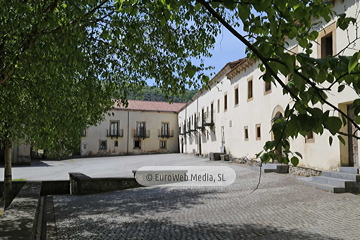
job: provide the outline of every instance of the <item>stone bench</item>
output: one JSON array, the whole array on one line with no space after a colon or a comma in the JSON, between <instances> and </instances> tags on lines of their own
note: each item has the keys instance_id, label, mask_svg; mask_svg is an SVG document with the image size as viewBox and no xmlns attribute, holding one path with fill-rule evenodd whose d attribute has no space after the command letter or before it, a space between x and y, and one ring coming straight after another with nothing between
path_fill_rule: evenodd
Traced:
<instances>
[{"instance_id":1,"label":"stone bench","mask_svg":"<svg viewBox=\"0 0 360 240\"><path fill-rule=\"evenodd\" d=\"M0 217L0 239L34 239L36 235L38 216L39 203L41 190L41 182L27 182L22 188L4 213Z\"/></svg>"}]
</instances>

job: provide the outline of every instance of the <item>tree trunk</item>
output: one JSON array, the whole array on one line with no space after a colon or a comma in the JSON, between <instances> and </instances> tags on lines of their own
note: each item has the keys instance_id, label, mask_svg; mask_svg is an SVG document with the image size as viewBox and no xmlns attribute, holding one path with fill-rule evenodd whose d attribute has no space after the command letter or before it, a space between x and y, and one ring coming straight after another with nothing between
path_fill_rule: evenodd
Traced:
<instances>
[{"instance_id":1,"label":"tree trunk","mask_svg":"<svg viewBox=\"0 0 360 240\"><path fill-rule=\"evenodd\" d=\"M3 191L4 207L5 209L9 206L11 202L13 197L12 190L12 144L10 140L6 140L5 142L4 155L5 164L4 171L4 193Z\"/></svg>"}]
</instances>

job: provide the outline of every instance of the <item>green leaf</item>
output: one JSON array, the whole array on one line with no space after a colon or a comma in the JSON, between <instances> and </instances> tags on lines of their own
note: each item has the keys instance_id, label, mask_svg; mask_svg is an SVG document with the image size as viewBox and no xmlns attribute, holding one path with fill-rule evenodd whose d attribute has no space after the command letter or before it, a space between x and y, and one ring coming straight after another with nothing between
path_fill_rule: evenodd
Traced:
<instances>
[{"instance_id":1,"label":"green leaf","mask_svg":"<svg viewBox=\"0 0 360 240\"><path fill-rule=\"evenodd\" d=\"M299 45L303 48L306 48L308 43L308 42L305 38L301 38L299 41Z\"/></svg>"},{"instance_id":2,"label":"green leaf","mask_svg":"<svg viewBox=\"0 0 360 240\"><path fill-rule=\"evenodd\" d=\"M299 156L301 158L303 158L301 154L299 152L295 152L295 154Z\"/></svg>"},{"instance_id":3,"label":"green leaf","mask_svg":"<svg viewBox=\"0 0 360 240\"><path fill-rule=\"evenodd\" d=\"M338 91L339 93L343 91L345 89L345 85L339 85L338 87Z\"/></svg>"},{"instance_id":4,"label":"green leaf","mask_svg":"<svg viewBox=\"0 0 360 240\"><path fill-rule=\"evenodd\" d=\"M299 163L299 159L298 158L294 156L294 157L291 158L291 163L295 166L297 166Z\"/></svg>"},{"instance_id":5,"label":"green leaf","mask_svg":"<svg viewBox=\"0 0 360 240\"><path fill-rule=\"evenodd\" d=\"M360 124L360 116L356 116L355 118L355 122L358 124Z\"/></svg>"},{"instance_id":6,"label":"green leaf","mask_svg":"<svg viewBox=\"0 0 360 240\"><path fill-rule=\"evenodd\" d=\"M345 145L345 141L342 137L342 136L339 135L337 136L340 142L344 145Z\"/></svg>"},{"instance_id":7,"label":"green leaf","mask_svg":"<svg viewBox=\"0 0 360 240\"><path fill-rule=\"evenodd\" d=\"M268 154L266 153L264 153L260 158L262 162L266 163L270 161L270 158Z\"/></svg>"},{"instance_id":8,"label":"green leaf","mask_svg":"<svg viewBox=\"0 0 360 240\"><path fill-rule=\"evenodd\" d=\"M360 54L360 52L356 52L351 58L348 65L348 71L350 74L352 70L358 65Z\"/></svg>"},{"instance_id":9,"label":"green leaf","mask_svg":"<svg viewBox=\"0 0 360 240\"><path fill-rule=\"evenodd\" d=\"M329 136L329 144L331 147L333 140L332 136Z\"/></svg>"},{"instance_id":10,"label":"green leaf","mask_svg":"<svg viewBox=\"0 0 360 240\"><path fill-rule=\"evenodd\" d=\"M333 117L328 117L325 123L326 128L329 130L332 135L335 135L340 129L342 125L342 124L341 120L337 117L335 117L331 116Z\"/></svg>"}]
</instances>

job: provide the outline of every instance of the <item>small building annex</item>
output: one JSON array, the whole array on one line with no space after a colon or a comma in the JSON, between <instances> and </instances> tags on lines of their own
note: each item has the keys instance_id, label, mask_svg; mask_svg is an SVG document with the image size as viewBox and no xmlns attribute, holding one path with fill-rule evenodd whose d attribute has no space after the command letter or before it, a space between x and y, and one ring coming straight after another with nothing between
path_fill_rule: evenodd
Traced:
<instances>
[{"instance_id":1,"label":"small building annex","mask_svg":"<svg viewBox=\"0 0 360 240\"><path fill-rule=\"evenodd\" d=\"M185 103L174 103L170 104L166 102L132 100L128 100L128 108L116 103L110 113L105 115L105 120L96 126L92 126L84 131L81 140L81 156L106 155L136 154L149 153L159 153L178 152L179 147L178 140L178 132L177 113Z\"/></svg>"}]
</instances>

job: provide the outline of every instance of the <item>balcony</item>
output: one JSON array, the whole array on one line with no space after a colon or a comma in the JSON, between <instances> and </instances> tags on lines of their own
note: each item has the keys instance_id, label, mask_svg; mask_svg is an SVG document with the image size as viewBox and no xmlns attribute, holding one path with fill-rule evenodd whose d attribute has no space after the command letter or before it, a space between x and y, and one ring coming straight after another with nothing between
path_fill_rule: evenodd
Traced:
<instances>
[{"instance_id":1,"label":"balcony","mask_svg":"<svg viewBox=\"0 0 360 240\"><path fill-rule=\"evenodd\" d=\"M150 130L144 131L136 131L134 128L132 132L133 134L133 138L140 138L144 139L146 138L150 138Z\"/></svg>"},{"instance_id":2,"label":"balcony","mask_svg":"<svg viewBox=\"0 0 360 240\"><path fill-rule=\"evenodd\" d=\"M207 126L212 127L214 126L213 118L212 114L204 114L203 117L202 125L203 127Z\"/></svg>"},{"instance_id":3,"label":"balcony","mask_svg":"<svg viewBox=\"0 0 360 240\"><path fill-rule=\"evenodd\" d=\"M169 138L174 137L174 132L173 130L165 132L164 132L160 130L159 129L158 137L161 138Z\"/></svg>"},{"instance_id":4,"label":"balcony","mask_svg":"<svg viewBox=\"0 0 360 240\"><path fill-rule=\"evenodd\" d=\"M196 132L197 130L197 123L194 123L193 127L190 127L189 132Z\"/></svg>"},{"instance_id":5,"label":"balcony","mask_svg":"<svg viewBox=\"0 0 360 240\"><path fill-rule=\"evenodd\" d=\"M117 138L119 137L123 137L123 129L121 129L117 131L113 131L107 130L107 137L113 138L113 137Z\"/></svg>"}]
</instances>

